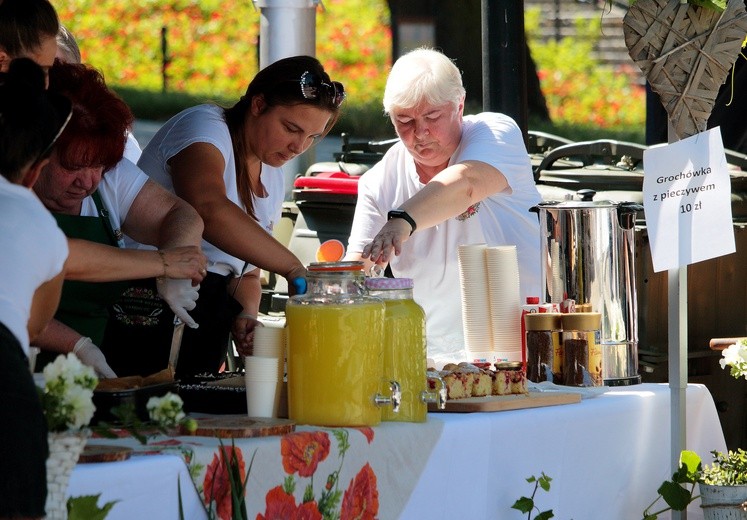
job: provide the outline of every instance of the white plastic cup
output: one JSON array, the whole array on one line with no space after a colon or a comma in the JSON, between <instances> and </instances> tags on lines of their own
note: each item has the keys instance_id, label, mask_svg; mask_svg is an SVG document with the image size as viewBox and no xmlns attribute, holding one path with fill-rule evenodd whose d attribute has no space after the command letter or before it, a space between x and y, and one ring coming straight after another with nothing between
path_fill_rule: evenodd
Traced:
<instances>
[{"instance_id":1,"label":"white plastic cup","mask_svg":"<svg viewBox=\"0 0 747 520\"><path fill-rule=\"evenodd\" d=\"M247 414L250 417L261 417L265 418L276 417L278 412L280 395L279 389L280 383L277 381L272 381L252 380L248 379L244 382L246 386Z\"/></svg>"},{"instance_id":2,"label":"white plastic cup","mask_svg":"<svg viewBox=\"0 0 747 520\"><path fill-rule=\"evenodd\" d=\"M254 328L253 353L256 356L275 357L281 359L285 359L285 329L276 327L258 327Z\"/></svg>"},{"instance_id":3,"label":"white plastic cup","mask_svg":"<svg viewBox=\"0 0 747 520\"><path fill-rule=\"evenodd\" d=\"M275 381L281 380L283 365L280 359L275 357L251 356L244 357L245 379L250 380Z\"/></svg>"}]
</instances>

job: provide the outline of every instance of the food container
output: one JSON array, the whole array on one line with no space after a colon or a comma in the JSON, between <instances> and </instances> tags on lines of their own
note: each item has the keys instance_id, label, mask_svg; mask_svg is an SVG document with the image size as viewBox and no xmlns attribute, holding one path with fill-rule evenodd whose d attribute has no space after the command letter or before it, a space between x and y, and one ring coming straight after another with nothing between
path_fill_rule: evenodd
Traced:
<instances>
[{"instance_id":1,"label":"food container","mask_svg":"<svg viewBox=\"0 0 747 520\"><path fill-rule=\"evenodd\" d=\"M437 394L428 392L427 373L427 361L425 331L425 312L413 299L413 280L408 278L396 278L376 277L366 279L367 294L383 299L385 304L384 351L384 373L400 383L402 396L399 412L395 413L389 406L382 409L382 420L390 421L425 422L427 417L427 402L437 402Z\"/></svg>"},{"instance_id":2,"label":"food container","mask_svg":"<svg viewBox=\"0 0 747 520\"><path fill-rule=\"evenodd\" d=\"M169 392L177 393L177 382L167 382L134 388L119 390L102 390L94 391L92 401L95 407L95 411L91 423L96 424L103 422L115 424L121 421L112 411L115 407L132 407L138 419L142 421L149 421L149 414L146 407L148 400L152 397L160 397L165 395Z\"/></svg>"},{"instance_id":3,"label":"food container","mask_svg":"<svg viewBox=\"0 0 747 520\"><path fill-rule=\"evenodd\" d=\"M382 405L398 409L400 396L398 384L384 380L384 324L385 308L383 300L366 295L363 262L310 263L307 276L308 293L290 297L286 309L288 344L288 395L289 417L298 423L326 426L371 426L381 423ZM381 392L386 388L387 396Z\"/></svg>"},{"instance_id":4,"label":"food container","mask_svg":"<svg viewBox=\"0 0 747 520\"><path fill-rule=\"evenodd\" d=\"M527 362L526 371L528 380L534 382L550 381L556 384L563 384L563 352L561 346L561 315L557 313L529 313L524 316L526 331L526 352Z\"/></svg>"},{"instance_id":5,"label":"food container","mask_svg":"<svg viewBox=\"0 0 747 520\"><path fill-rule=\"evenodd\" d=\"M600 341L601 313L585 312L562 314L561 321L562 330L563 372L564 385L573 386L603 386L603 361L602 348Z\"/></svg>"}]
</instances>

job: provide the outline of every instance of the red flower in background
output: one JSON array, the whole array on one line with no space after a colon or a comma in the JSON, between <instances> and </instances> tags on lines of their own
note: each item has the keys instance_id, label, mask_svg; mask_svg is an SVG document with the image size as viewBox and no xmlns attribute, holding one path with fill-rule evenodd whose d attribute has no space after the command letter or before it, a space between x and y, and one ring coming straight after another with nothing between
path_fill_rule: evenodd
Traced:
<instances>
[{"instance_id":1,"label":"red flower in background","mask_svg":"<svg viewBox=\"0 0 747 520\"><path fill-rule=\"evenodd\" d=\"M345 491L342 502L340 520L371 520L375 519L378 512L379 505L376 475L368 462L351 482L349 488Z\"/></svg>"},{"instance_id":2,"label":"red flower in background","mask_svg":"<svg viewBox=\"0 0 747 520\"><path fill-rule=\"evenodd\" d=\"M241 449L236 447L222 446L214 456L207 468L203 485L205 504L209 506L213 501L216 505L217 516L222 520L230 520L232 516L232 506L231 487L229 477L228 468L233 466L237 469L242 487L246 478L245 465Z\"/></svg>"},{"instance_id":3,"label":"red flower in background","mask_svg":"<svg viewBox=\"0 0 747 520\"><path fill-rule=\"evenodd\" d=\"M316 502L306 502L297 507L293 496L285 492L281 486L276 486L267 493L266 498L266 510L264 515L258 514L255 520L321 520L322 516L318 509Z\"/></svg>"},{"instance_id":4,"label":"red flower in background","mask_svg":"<svg viewBox=\"0 0 747 520\"><path fill-rule=\"evenodd\" d=\"M314 432L299 432L286 435L281 439L281 451L283 466L286 472L290 474L297 472L300 477L309 477L313 475L317 468L319 462L325 460L329 453L330 449L330 442L328 434L320 431Z\"/></svg>"}]
</instances>

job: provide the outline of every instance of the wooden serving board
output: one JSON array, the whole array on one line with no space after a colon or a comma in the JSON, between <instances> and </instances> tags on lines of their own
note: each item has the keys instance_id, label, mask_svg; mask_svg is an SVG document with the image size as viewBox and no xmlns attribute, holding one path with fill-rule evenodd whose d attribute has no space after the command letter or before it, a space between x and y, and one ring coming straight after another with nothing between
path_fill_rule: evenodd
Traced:
<instances>
[{"instance_id":1,"label":"wooden serving board","mask_svg":"<svg viewBox=\"0 0 747 520\"><path fill-rule=\"evenodd\" d=\"M215 415L207 417L193 417L197 422L197 430L192 434L200 436L227 438L246 438L282 435L295 431L295 422L287 419L275 418L263 418L249 417L245 415Z\"/></svg>"},{"instance_id":2,"label":"wooden serving board","mask_svg":"<svg viewBox=\"0 0 747 520\"><path fill-rule=\"evenodd\" d=\"M131 447L110 445L91 445L87 444L79 457L78 462L83 463L112 462L121 461L129 459L133 451Z\"/></svg>"},{"instance_id":3,"label":"wooden serving board","mask_svg":"<svg viewBox=\"0 0 747 520\"><path fill-rule=\"evenodd\" d=\"M512 410L559 405L578 403L581 399L581 395L576 393L546 392L531 392L527 394L521 394L498 396L472 397L460 399L448 400L444 410L438 409L435 403L428 403L429 412L490 412Z\"/></svg>"}]
</instances>

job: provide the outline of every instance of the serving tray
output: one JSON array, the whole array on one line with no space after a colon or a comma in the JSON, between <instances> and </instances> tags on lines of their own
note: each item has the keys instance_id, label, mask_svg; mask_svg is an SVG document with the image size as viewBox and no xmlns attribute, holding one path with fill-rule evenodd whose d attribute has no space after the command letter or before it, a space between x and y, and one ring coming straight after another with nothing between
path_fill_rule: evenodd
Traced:
<instances>
[{"instance_id":1,"label":"serving tray","mask_svg":"<svg viewBox=\"0 0 747 520\"><path fill-rule=\"evenodd\" d=\"M87 444L79 457L78 462L83 463L112 462L121 461L129 459L133 451L132 447L109 445Z\"/></svg>"},{"instance_id":2,"label":"serving tray","mask_svg":"<svg viewBox=\"0 0 747 520\"><path fill-rule=\"evenodd\" d=\"M576 393L548 392L531 392L527 394L520 394L497 396L474 397L450 400L446 401L446 409L440 410L435 403L428 403L428 412L456 412L460 413L477 412L493 412L550 406L579 403L582 395Z\"/></svg>"},{"instance_id":3,"label":"serving tray","mask_svg":"<svg viewBox=\"0 0 747 520\"><path fill-rule=\"evenodd\" d=\"M227 438L246 438L282 435L295 431L295 422L287 419L275 418L264 418L248 417L244 415L217 415L205 417L193 417L197 422L197 430L192 434L200 436Z\"/></svg>"}]
</instances>

